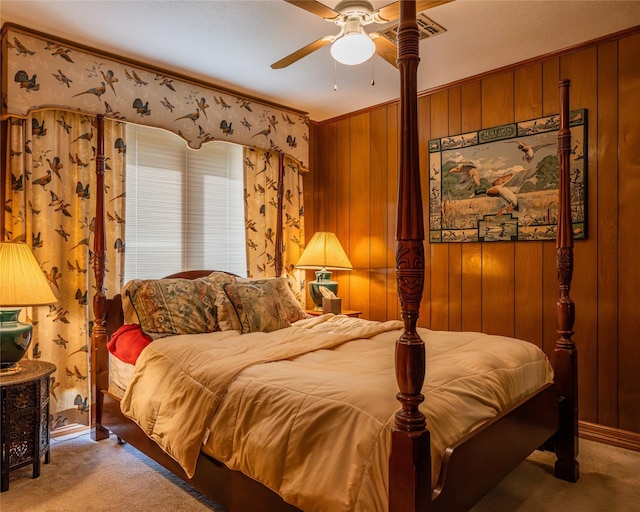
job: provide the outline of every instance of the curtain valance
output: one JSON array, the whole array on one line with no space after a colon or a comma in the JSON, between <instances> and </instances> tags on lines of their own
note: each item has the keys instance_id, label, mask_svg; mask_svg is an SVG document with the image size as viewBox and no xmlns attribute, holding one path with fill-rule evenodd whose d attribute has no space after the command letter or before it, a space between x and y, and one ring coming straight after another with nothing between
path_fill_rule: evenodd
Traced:
<instances>
[{"instance_id":1,"label":"curtain valance","mask_svg":"<svg viewBox=\"0 0 640 512\"><path fill-rule=\"evenodd\" d=\"M2 31L2 119L12 116L25 117L32 111L51 108L74 111L167 129L184 138L190 147L197 149L205 142L214 140L231 142L268 151L280 151L294 158L305 169L308 165L308 115L236 94L202 82L194 81L87 48L81 47L45 34L36 33L11 24L5 24Z\"/></svg>"}]
</instances>

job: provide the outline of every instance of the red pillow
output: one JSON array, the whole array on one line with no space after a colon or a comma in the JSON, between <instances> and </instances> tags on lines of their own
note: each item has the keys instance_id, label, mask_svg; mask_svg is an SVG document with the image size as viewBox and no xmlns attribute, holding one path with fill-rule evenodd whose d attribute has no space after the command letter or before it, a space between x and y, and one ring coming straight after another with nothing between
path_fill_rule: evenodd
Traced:
<instances>
[{"instance_id":1,"label":"red pillow","mask_svg":"<svg viewBox=\"0 0 640 512\"><path fill-rule=\"evenodd\" d=\"M153 339L145 334L139 324L123 324L117 331L113 333L107 345L109 351L119 359L127 363L134 364L142 351Z\"/></svg>"}]
</instances>

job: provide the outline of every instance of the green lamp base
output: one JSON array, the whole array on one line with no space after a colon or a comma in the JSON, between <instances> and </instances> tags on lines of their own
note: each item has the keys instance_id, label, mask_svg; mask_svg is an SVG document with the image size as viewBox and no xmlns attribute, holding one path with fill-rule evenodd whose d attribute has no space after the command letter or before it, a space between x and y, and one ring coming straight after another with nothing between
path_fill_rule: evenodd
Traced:
<instances>
[{"instance_id":1,"label":"green lamp base","mask_svg":"<svg viewBox=\"0 0 640 512\"><path fill-rule=\"evenodd\" d=\"M21 308L16 309L0 309L0 372L13 372L17 371L16 365L26 353L31 341L32 333L32 324L19 322L18 318Z\"/></svg>"},{"instance_id":2,"label":"green lamp base","mask_svg":"<svg viewBox=\"0 0 640 512\"><path fill-rule=\"evenodd\" d=\"M331 272L326 270L320 270L315 272L317 280L309 282L309 287L310 295L315 305L315 310L319 311L323 310L322 303L323 296L320 290L320 287L324 287L331 291L335 295L337 295L338 287L338 282L332 281L330 280Z\"/></svg>"}]
</instances>

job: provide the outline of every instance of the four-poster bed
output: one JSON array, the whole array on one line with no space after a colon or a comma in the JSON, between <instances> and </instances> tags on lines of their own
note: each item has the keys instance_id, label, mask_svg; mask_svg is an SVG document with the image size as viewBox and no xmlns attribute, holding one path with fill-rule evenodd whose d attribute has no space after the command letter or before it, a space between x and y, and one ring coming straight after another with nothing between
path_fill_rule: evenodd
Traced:
<instances>
[{"instance_id":1,"label":"four-poster bed","mask_svg":"<svg viewBox=\"0 0 640 512\"><path fill-rule=\"evenodd\" d=\"M557 304L559 338L555 350L553 383L545 381L508 405L496 416L475 427L444 449L440 467L432 476L432 427L419 407L425 400L425 375L431 360L417 326L425 269L424 236L417 133L417 99L418 33L415 21L415 2L402 2L398 39L398 62L401 75L401 146L397 222L397 279L402 311L402 323L396 326L400 336L395 345L395 370L400 406L391 428L388 474L388 509L395 512L467 510L532 451L544 445L557 453L555 475L565 480L576 481L578 477L577 448L577 356L572 334L574 307L569 295L573 260L569 188L570 133L568 127L568 81L561 82L560 129L558 143L560 171L560 193L557 242L560 297ZM130 405L132 394L116 395L109 387L109 369L108 338L124 321L121 296L107 301L103 288L105 270L104 202L99 193L96 202L94 265L97 292L94 298L95 321L92 336L92 357L94 440L107 438L110 431L148 455L230 510L282 511L299 510L266 486L238 471L229 469L210 454L200 453L193 468L180 463L122 411L122 400ZM99 142L96 163L98 192L102 191L105 166L103 146ZM193 271L168 277L194 279L206 277L211 271ZM356 435L360 429L344 419L344 427ZM98 134L100 140L103 118L98 119ZM326 467L330 474L336 468Z\"/></svg>"}]
</instances>

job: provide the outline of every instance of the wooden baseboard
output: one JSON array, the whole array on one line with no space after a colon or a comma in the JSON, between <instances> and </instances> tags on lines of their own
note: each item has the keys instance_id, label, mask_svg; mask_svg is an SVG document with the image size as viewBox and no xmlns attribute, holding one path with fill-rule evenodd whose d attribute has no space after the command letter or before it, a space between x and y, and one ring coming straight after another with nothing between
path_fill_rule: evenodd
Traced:
<instances>
[{"instance_id":1,"label":"wooden baseboard","mask_svg":"<svg viewBox=\"0 0 640 512\"><path fill-rule=\"evenodd\" d=\"M76 434L81 432L88 431L90 426L81 424L75 423L70 425L66 425L62 427L57 428L51 431L51 438L58 439L69 435Z\"/></svg>"},{"instance_id":2,"label":"wooden baseboard","mask_svg":"<svg viewBox=\"0 0 640 512\"><path fill-rule=\"evenodd\" d=\"M582 438L631 450L640 451L640 434L632 432L587 422L579 421L579 437Z\"/></svg>"}]
</instances>

